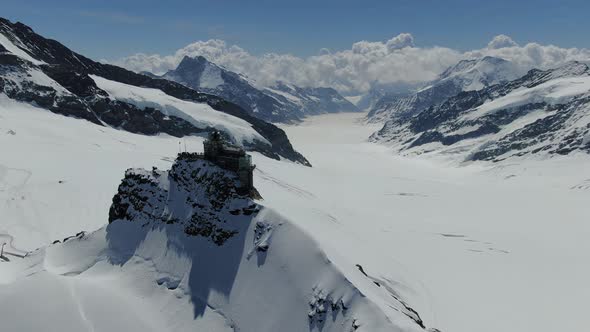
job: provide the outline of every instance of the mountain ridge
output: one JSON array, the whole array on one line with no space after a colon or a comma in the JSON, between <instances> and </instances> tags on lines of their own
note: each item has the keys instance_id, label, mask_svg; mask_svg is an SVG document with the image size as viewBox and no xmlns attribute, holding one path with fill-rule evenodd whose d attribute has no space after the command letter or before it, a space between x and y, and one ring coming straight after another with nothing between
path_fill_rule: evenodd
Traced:
<instances>
[{"instance_id":1,"label":"mountain ridge","mask_svg":"<svg viewBox=\"0 0 590 332\"><path fill-rule=\"evenodd\" d=\"M245 77L209 61L203 56L190 57L185 55L175 70L171 70L159 77L177 82L193 89L210 94L220 96L239 105L248 111L252 115L273 122L297 122L309 115L337 112L358 112L357 108L332 88L303 88L282 82L278 82L274 85L269 87L260 87Z\"/></svg>"},{"instance_id":2,"label":"mountain ridge","mask_svg":"<svg viewBox=\"0 0 590 332\"><path fill-rule=\"evenodd\" d=\"M33 90L11 94L13 98L42 105L54 112L85 119L99 125L109 125L133 132L145 134L153 134L162 132L177 136L193 134L212 129L196 127L192 124L175 117L167 117L161 109L149 108L142 109L124 102L105 99L106 94L95 85L88 75L95 75L132 86L151 88L160 90L169 95L179 99L207 105L213 109L248 122L256 132L267 140L247 143L246 148L259 151L274 159L286 158L306 165L310 164L303 156L294 150L283 130L267 122L252 116L238 106L215 96L201 93L167 80L156 79L115 66L96 62L72 51L57 41L40 36L22 22L13 23L0 17L0 33L12 47L16 54L6 49L0 59L6 70L17 71L26 76L25 72L31 68L44 74L72 93L65 96L59 96L53 92L40 92L46 89L33 82L28 86Z\"/></svg>"},{"instance_id":3,"label":"mountain ridge","mask_svg":"<svg viewBox=\"0 0 590 332\"><path fill-rule=\"evenodd\" d=\"M461 154L466 161L480 160L497 161L508 158L540 153L553 154L567 154L577 151L590 153L590 69L586 64L579 62L570 62L558 68L547 70L532 69L524 76L509 82L496 84L480 90L463 92L408 119L396 119L387 121L382 129L372 135L370 139L375 142L380 142L394 146L396 150L405 153L428 153Z\"/></svg>"},{"instance_id":4,"label":"mountain ridge","mask_svg":"<svg viewBox=\"0 0 590 332\"><path fill-rule=\"evenodd\" d=\"M428 83L416 91L408 93L406 96L398 94L384 94L371 109L367 117L370 122L379 122L397 118L408 118L463 91L478 90L491 85L517 78L519 72L511 62L497 57L486 56L478 59L465 59L446 69L433 81Z\"/></svg>"}]
</instances>

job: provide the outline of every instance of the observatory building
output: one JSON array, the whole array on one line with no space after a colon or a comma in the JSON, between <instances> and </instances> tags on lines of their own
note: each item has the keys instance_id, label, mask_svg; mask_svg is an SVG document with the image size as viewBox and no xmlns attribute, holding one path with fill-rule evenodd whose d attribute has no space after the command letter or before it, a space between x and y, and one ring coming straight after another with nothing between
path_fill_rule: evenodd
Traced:
<instances>
[{"instance_id":1,"label":"observatory building","mask_svg":"<svg viewBox=\"0 0 590 332\"><path fill-rule=\"evenodd\" d=\"M212 162L222 168L233 171L238 174L239 179L242 185L242 189L249 191L253 188L253 171L256 165L252 165L251 156L246 153L242 148L232 145L225 141L222 136L218 131L210 132L208 139L204 141L204 159Z\"/></svg>"}]
</instances>

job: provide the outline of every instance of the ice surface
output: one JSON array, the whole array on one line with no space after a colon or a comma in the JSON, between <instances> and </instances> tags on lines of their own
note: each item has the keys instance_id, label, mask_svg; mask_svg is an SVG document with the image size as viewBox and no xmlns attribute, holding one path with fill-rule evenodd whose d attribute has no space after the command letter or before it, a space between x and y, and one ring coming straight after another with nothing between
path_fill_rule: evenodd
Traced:
<instances>
[{"instance_id":1,"label":"ice surface","mask_svg":"<svg viewBox=\"0 0 590 332\"><path fill-rule=\"evenodd\" d=\"M544 102L550 104L557 104L564 103L576 96L582 95L590 92L590 77L584 76L580 77L560 78L552 80L531 88L519 89L505 96L493 100L482 105L472 112L469 113L463 118L468 119L474 119L499 110L516 107L527 104Z\"/></svg>"},{"instance_id":2,"label":"ice surface","mask_svg":"<svg viewBox=\"0 0 590 332\"><path fill-rule=\"evenodd\" d=\"M205 88L213 89L220 85L224 84L224 81L221 76L221 69L216 66L206 65L200 79L200 87Z\"/></svg>"},{"instance_id":3,"label":"ice surface","mask_svg":"<svg viewBox=\"0 0 590 332\"><path fill-rule=\"evenodd\" d=\"M215 110L205 103L197 103L178 99L166 94L160 90L156 89L138 87L105 79L91 74L91 78L95 81L99 88L104 90L114 99L130 103L142 108L151 107L156 109L167 115L175 116L183 119L201 128L211 127L220 129L233 136L235 143L242 145L245 142L251 143L255 141L259 141L269 144L267 140L255 131L247 121L238 118Z\"/></svg>"}]
</instances>

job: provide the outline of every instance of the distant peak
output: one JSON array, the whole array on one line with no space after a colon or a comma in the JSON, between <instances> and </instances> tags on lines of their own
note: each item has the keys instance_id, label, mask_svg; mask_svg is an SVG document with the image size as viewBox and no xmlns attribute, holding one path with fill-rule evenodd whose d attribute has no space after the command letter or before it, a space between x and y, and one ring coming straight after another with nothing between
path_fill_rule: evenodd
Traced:
<instances>
[{"instance_id":1,"label":"distant peak","mask_svg":"<svg viewBox=\"0 0 590 332\"><path fill-rule=\"evenodd\" d=\"M587 71L590 69L588 65L585 63L578 61L570 61L561 67L559 68L565 68L583 71Z\"/></svg>"},{"instance_id":2,"label":"distant peak","mask_svg":"<svg viewBox=\"0 0 590 332\"><path fill-rule=\"evenodd\" d=\"M486 56L482 58L477 62L483 62L499 64L508 63L509 61L502 58L490 56Z\"/></svg>"},{"instance_id":3,"label":"distant peak","mask_svg":"<svg viewBox=\"0 0 590 332\"><path fill-rule=\"evenodd\" d=\"M206 68L219 68L215 64L208 61L205 57L201 56L197 56L193 57L189 56L184 56L178 66L171 72L182 73L190 73L194 74L198 73L199 76Z\"/></svg>"},{"instance_id":4,"label":"distant peak","mask_svg":"<svg viewBox=\"0 0 590 332\"><path fill-rule=\"evenodd\" d=\"M443 72L439 77L439 79L443 79L460 74L468 72L477 68L479 68L483 65L491 65L495 67L501 67L509 65L511 62L502 58L490 56L485 56L481 58L465 59L460 61L455 65L450 67Z\"/></svg>"},{"instance_id":5,"label":"distant peak","mask_svg":"<svg viewBox=\"0 0 590 332\"><path fill-rule=\"evenodd\" d=\"M280 81L276 81L274 86L272 87L275 88L276 88L280 90L296 90L295 86L287 82L279 80Z\"/></svg>"},{"instance_id":6,"label":"distant peak","mask_svg":"<svg viewBox=\"0 0 590 332\"><path fill-rule=\"evenodd\" d=\"M574 76L586 75L590 74L590 69L587 64L577 61L570 61L559 67L554 69L550 70L551 76L555 78L559 77Z\"/></svg>"},{"instance_id":7,"label":"distant peak","mask_svg":"<svg viewBox=\"0 0 590 332\"><path fill-rule=\"evenodd\" d=\"M185 55L181 61L178 67L180 67L184 65L201 64L205 63L209 63L209 61L204 57L199 55L194 57L193 57L186 55Z\"/></svg>"}]
</instances>

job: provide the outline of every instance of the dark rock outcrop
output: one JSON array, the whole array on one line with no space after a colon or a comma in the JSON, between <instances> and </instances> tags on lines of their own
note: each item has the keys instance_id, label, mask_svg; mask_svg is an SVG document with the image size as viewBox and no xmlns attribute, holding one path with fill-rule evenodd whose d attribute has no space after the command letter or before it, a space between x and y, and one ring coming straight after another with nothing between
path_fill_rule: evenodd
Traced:
<instances>
[{"instance_id":1,"label":"dark rock outcrop","mask_svg":"<svg viewBox=\"0 0 590 332\"><path fill-rule=\"evenodd\" d=\"M127 170L112 203L109 213L109 224L118 220L124 220L133 222L175 224L183 229L187 235L203 237L220 246L239 231L237 226L231 224L231 220L258 213L259 209L257 204L253 202L251 197L259 196L255 189L246 195L240 194L238 177L235 173L223 169L208 161L198 158L191 158L190 154L179 155L169 171L133 169Z\"/></svg>"}]
</instances>

